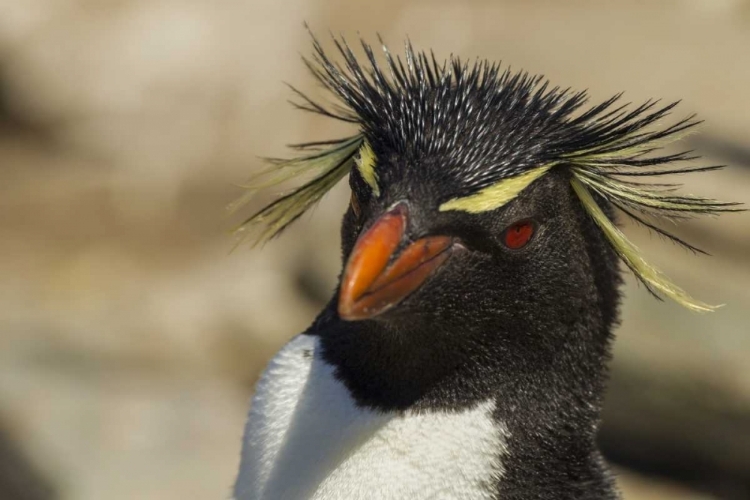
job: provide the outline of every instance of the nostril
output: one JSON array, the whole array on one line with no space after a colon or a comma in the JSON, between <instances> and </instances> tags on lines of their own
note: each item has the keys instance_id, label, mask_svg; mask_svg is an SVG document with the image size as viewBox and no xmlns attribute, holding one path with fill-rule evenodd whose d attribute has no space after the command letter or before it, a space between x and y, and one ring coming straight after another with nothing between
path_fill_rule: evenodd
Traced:
<instances>
[{"instance_id":1,"label":"nostril","mask_svg":"<svg viewBox=\"0 0 750 500\"><path fill-rule=\"evenodd\" d=\"M407 217L409 210L409 206L407 200L402 200L395 203L389 208L388 213L390 214L399 215L403 217Z\"/></svg>"}]
</instances>

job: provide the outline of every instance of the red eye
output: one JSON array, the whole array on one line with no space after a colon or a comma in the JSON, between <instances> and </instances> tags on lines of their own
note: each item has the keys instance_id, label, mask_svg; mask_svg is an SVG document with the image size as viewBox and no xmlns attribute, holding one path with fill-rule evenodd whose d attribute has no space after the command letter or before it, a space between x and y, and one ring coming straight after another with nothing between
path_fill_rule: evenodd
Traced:
<instances>
[{"instance_id":1,"label":"red eye","mask_svg":"<svg viewBox=\"0 0 750 500\"><path fill-rule=\"evenodd\" d=\"M503 241L506 247L515 250L522 248L529 242L534 233L535 228L531 221L526 220L524 221L516 222L505 230L503 234Z\"/></svg>"}]
</instances>

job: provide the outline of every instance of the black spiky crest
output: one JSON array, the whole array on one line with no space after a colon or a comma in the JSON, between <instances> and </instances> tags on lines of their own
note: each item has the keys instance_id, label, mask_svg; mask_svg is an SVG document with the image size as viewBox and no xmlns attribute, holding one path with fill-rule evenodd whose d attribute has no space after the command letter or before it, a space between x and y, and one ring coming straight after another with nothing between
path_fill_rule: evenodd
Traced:
<instances>
[{"instance_id":1,"label":"black spiky crest","mask_svg":"<svg viewBox=\"0 0 750 500\"><path fill-rule=\"evenodd\" d=\"M620 179L715 170L721 166L686 167L678 164L695 158L689 153L655 154L663 145L678 139L699 123L692 115L660 129L654 126L674 109L678 102L662 105L653 99L633 108L629 104L619 105L621 93L586 110L587 93L552 87L543 77L501 68L500 64L477 60L471 64L453 56L439 64L433 53L417 52L407 41L404 58L394 57L380 39L386 65L380 65L371 46L361 39L365 60L359 60L343 38L332 37L344 65L332 61L312 34L314 52L311 59L302 58L314 76L335 97L336 104L321 104L292 87L301 102L293 103L297 108L359 126L358 134L343 139L294 145L303 155L289 160L273 160L271 166L252 179L243 204L252 193L312 171L318 176L280 198L246 220L240 230L257 224L266 225L257 241L270 240L301 215L352 169L361 146L373 146L375 157L396 156L411 165L431 156L442 159L439 176L453 187L454 201L479 195L500 183L541 168L540 175L554 166L572 169L574 190L626 264L650 291L668 296L693 309L707 310L711 307L693 300L648 264L603 213L589 193L594 192L640 224L689 249L697 249L655 225L650 219L661 217L675 218L739 210L737 204L672 193L677 185L641 183Z\"/></svg>"}]
</instances>

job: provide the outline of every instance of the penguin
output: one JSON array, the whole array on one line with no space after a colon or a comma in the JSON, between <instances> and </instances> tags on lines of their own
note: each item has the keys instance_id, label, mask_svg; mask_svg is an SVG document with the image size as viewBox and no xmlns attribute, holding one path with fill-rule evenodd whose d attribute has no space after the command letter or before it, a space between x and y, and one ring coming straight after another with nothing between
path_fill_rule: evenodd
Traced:
<instances>
[{"instance_id":1,"label":"penguin","mask_svg":"<svg viewBox=\"0 0 750 500\"><path fill-rule=\"evenodd\" d=\"M347 176L352 196L341 225L342 271L336 291L309 328L286 344L268 364L255 389L244 434L233 500L349 500L428 499L517 500L618 499L617 484L596 443L614 333L619 320L621 262L656 298L673 300L694 311L707 312L715 308L690 296L647 261L616 224L622 216L691 251L701 251L658 225L660 221L741 210L736 204L676 193L676 186L648 180L669 174L709 172L721 167L692 165L690 153L662 153L661 148L691 130L698 122L693 115L664 125L676 105L651 100L637 106L621 103L621 94L591 106L586 93L552 86L546 79L486 61L470 63L453 56L444 62L406 42L404 56L394 56L381 40L382 56L363 40L359 57L343 38L332 38L341 62L335 62L313 35L313 55L304 62L334 102L317 101L295 89L297 108L352 125L353 133L345 138L298 144L295 158L274 160L252 180L242 204L260 190L303 177L302 184L247 218L240 229L262 243L278 235Z\"/></svg>"}]
</instances>

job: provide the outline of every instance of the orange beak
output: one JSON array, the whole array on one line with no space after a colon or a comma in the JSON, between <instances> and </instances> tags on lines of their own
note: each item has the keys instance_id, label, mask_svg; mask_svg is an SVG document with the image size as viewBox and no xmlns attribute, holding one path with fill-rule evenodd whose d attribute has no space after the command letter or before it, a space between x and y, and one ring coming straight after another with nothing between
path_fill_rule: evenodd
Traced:
<instances>
[{"instance_id":1,"label":"orange beak","mask_svg":"<svg viewBox=\"0 0 750 500\"><path fill-rule=\"evenodd\" d=\"M453 244L452 238L445 236L433 236L420 239L410 244L398 255L395 255L403 239L406 226L406 209L404 205L399 205L382 216L358 239L346 265L339 295L338 309L339 315L342 319L351 321L371 318L382 313L396 305L422 285L429 275L446 261L450 255Z\"/></svg>"}]
</instances>

